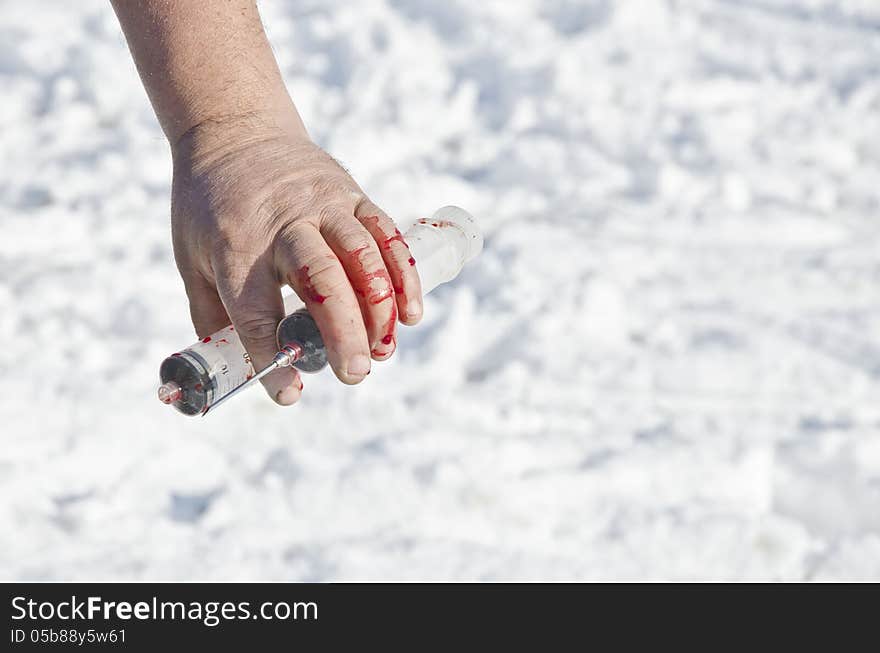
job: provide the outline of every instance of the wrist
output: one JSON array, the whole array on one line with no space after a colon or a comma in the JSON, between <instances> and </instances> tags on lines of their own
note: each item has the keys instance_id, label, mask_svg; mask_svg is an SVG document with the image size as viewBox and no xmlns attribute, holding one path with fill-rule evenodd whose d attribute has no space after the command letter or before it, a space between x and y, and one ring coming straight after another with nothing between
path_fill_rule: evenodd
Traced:
<instances>
[{"instance_id":1,"label":"wrist","mask_svg":"<svg viewBox=\"0 0 880 653\"><path fill-rule=\"evenodd\" d=\"M267 102L262 106L250 109L242 106L234 106L227 109L208 112L177 134L168 136L174 162L199 160L205 163L218 159L231 150L244 148L249 144L259 142L280 134L296 140L310 141L309 135L295 107L288 97L286 102Z\"/></svg>"}]
</instances>

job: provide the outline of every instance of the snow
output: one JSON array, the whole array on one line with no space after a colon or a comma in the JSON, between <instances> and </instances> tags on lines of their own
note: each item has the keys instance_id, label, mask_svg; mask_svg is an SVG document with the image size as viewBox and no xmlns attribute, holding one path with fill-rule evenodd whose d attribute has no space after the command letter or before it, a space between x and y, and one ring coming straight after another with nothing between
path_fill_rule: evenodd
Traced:
<instances>
[{"instance_id":1,"label":"snow","mask_svg":"<svg viewBox=\"0 0 880 653\"><path fill-rule=\"evenodd\" d=\"M345 164L371 196L404 225L450 202L471 210L486 226L486 250L458 279L426 299L426 322L401 334L399 353L356 388L343 387L329 373L305 378L304 400L284 410L256 391L204 419L186 419L155 400L161 358L193 341L183 289L172 261L168 215L169 155L106 1L3 3L0 15L0 337L0 579L440 580L880 579L880 6L872 0L633 0L261 2L264 20L287 82L314 137Z\"/></svg>"}]
</instances>

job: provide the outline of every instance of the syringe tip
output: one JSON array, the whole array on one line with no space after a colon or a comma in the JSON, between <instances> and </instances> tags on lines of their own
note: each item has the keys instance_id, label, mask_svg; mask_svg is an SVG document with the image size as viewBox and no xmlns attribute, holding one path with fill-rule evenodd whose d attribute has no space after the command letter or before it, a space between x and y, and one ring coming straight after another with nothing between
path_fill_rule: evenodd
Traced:
<instances>
[{"instance_id":1,"label":"syringe tip","mask_svg":"<svg viewBox=\"0 0 880 653\"><path fill-rule=\"evenodd\" d=\"M168 381L160 386L158 389L158 399L165 404L171 404L178 400L182 397L182 389L175 381Z\"/></svg>"},{"instance_id":2,"label":"syringe tip","mask_svg":"<svg viewBox=\"0 0 880 653\"><path fill-rule=\"evenodd\" d=\"M289 367L302 358L304 352L302 347L299 343L293 342L287 342L277 353L273 361L278 367Z\"/></svg>"}]
</instances>

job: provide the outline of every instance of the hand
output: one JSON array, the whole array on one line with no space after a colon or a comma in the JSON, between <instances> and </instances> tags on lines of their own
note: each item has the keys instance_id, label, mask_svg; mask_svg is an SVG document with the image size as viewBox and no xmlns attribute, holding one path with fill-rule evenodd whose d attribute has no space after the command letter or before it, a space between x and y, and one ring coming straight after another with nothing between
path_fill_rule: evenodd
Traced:
<instances>
[{"instance_id":1,"label":"hand","mask_svg":"<svg viewBox=\"0 0 880 653\"><path fill-rule=\"evenodd\" d=\"M187 292L193 324L200 338L233 323L257 370L268 364L276 351L275 329L284 315L280 287L288 283L305 303L323 335L330 365L343 383L358 384L370 372L370 360L387 360L396 348L396 321L414 325L422 316L420 282L409 251L393 221L369 200L346 171L291 123L292 127L253 127L257 123L207 122L190 130L173 146L174 162L172 221L175 258ZM283 367L262 380L267 391L279 404L288 405L298 401L303 386L295 369Z\"/></svg>"}]
</instances>

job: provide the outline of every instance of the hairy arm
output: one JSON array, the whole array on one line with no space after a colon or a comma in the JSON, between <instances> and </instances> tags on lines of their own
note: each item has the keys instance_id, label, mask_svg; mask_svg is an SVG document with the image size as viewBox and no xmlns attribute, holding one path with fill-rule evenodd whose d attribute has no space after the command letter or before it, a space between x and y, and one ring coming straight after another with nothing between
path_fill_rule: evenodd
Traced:
<instances>
[{"instance_id":1,"label":"hairy arm","mask_svg":"<svg viewBox=\"0 0 880 653\"><path fill-rule=\"evenodd\" d=\"M306 136L306 130L286 89L263 28L255 3L249 0L112 0L140 75L168 141L175 145L190 130L207 121L250 120L268 120L275 124L261 126L285 126Z\"/></svg>"}]
</instances>

